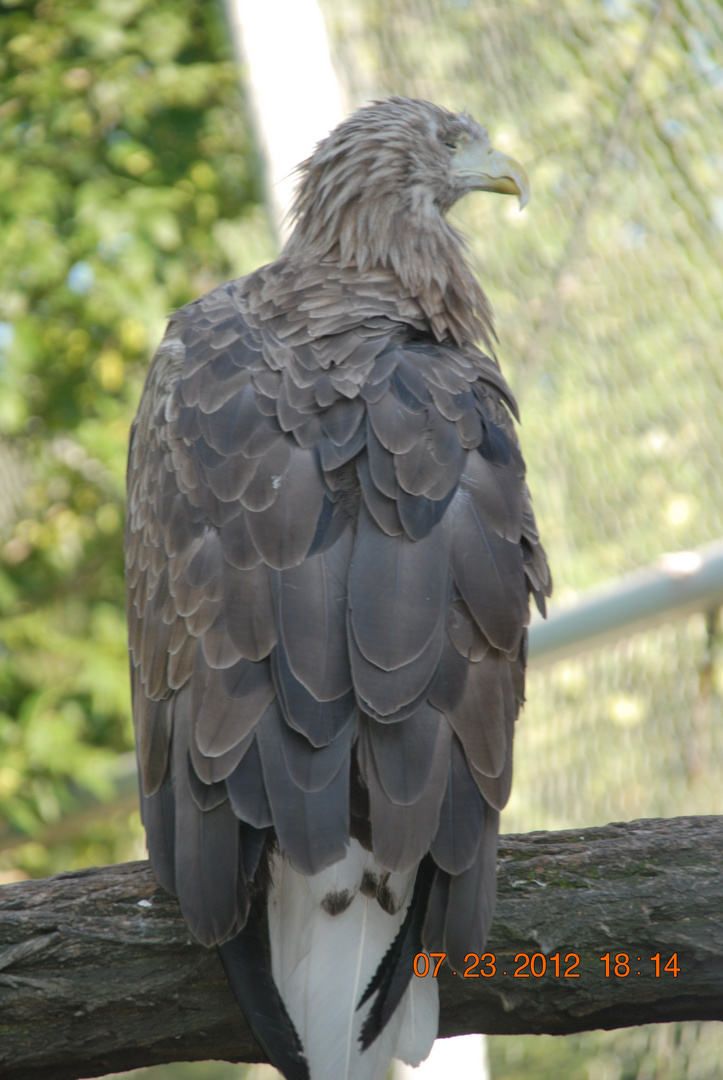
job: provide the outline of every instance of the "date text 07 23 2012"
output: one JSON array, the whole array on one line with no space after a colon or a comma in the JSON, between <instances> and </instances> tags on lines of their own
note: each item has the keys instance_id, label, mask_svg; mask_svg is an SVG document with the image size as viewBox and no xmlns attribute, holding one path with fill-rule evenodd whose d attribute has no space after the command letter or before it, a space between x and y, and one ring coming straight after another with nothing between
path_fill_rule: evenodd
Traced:
<instances>
[{"instance_id":1,"label":"date text 07 23 2012","mask_svg":"<svg viewBox=\"0 0 723 1080\"><path fill-rule=\"evenodd\" d=\"M511 976L517 978L541 978L546 975L558 978L580 978L580 956L573 952L563 955L558 952L546 958L542 953L529 954L519 952L514 958L515 970L501 970L494 953L466 954L465 963L469 965L460 974L466 978L491 978L496 975ZM647 974L657 978L666 973L676 978L680 971L676 952L666 961L659 953L643 961L643 966L638 969L635 965L643 959L623 952L615 954L607 953L598 959L605 965L604 978L616 977L623 978ZM414 957L413 969L416 976L423 978L432 970L432 976L436 978L440 968L446 957L446 953L427 953L421 952ZM643 967L648 962L654 964L653 969Z\"/></svg>"}]
</instances>

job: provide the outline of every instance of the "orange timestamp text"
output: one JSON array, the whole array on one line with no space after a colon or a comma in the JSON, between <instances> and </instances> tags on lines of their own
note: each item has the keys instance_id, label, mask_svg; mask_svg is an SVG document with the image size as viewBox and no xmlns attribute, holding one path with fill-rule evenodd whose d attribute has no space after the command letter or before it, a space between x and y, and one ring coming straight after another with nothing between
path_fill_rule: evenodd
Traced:
<instances>
[{"instance_id":1,"label":"orange timestamp text","mask_svg":"<svg viewBox=\"0 0 723 1080\"><path fill-rule=\"evenodd\" d=\"M606 952L599 960L605 965L605 977L609 978L613 974L619 978L625 978L633 974L640 975L641 971L633 971L633 961L641 962L641 957L632 957L626 953L611 954ZM657 953L649 959L654 965L654 977L659 978L662 973L668 973L677 978L680 971L676 952L665 963L661 958L661 954Z\"/></svg>"},{"instance_id":2,"label":"orange timestamp text","mask_svg":"<svg viewBox=\"0 0 723 1080\"><path fill-rule=\"evenodd\" d=\"M515 955L513 964L508 965L511 970L501 970L495 953L468 953L463 960L467 966L460 974L466 978L491 978L499 974L516 978L540 978L544 976L571 979L579 978L580 955L572 952L563 955L559 952L547 957L539 952L533 954L519 953ZM605 965L604 977L625 978L632 975L642 976L643 971L635 967L634 961L641 962L641 957L635 957L623 952L615 954L607 953L598 959ZM437 978L441 966L447 957L447 953L430 953L420 952L414 957L413 970L417 977L424 978L431 972L433 978ZM658 953L648 959L654 965L653 976L658 978L667 973L677 978L680 971L677 953L673 953L667 961Z\"/></svg>"},{"instance_id":3,"label":"orange timestamp text","mask_svg":"<svg viewBox=\"0 0 723 1080\"><path fill-rule=\"evenodd\" d=\"M579 966L580 958L578 954L571 952L563 956L559 952L548 957L541 953L530 954L518 953L514 959L515 969L508 973L514 978L542 978L546 973L558 978L580 978L579 974L574 970ZM499 972L496 955L492 953L477 954L469 953L463 958L467 967L460 974L466 978L491 978L497 974L508 975L506 970ZM436 961L432 974L435 979L438 975L439 969L446 958L446 953L428 953L420 952L415 956L413 964L414 974L423 979L429 972L432 960Z\"/></svg>"}]
</instances>

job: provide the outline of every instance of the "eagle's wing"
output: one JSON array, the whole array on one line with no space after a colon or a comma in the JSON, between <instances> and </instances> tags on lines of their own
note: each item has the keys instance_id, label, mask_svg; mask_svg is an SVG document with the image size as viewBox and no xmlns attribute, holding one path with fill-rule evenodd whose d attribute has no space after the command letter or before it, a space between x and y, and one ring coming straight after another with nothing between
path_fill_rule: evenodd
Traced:
<instances>
[{"instance_id":1,"label":"eagle's wing","mask_svg":"<svg viewBox=\"0 0 723 1080\"><path fill-rule=\"evenodd\" d=\"M494 906L497 821L510 789L514 724L523 695L528 591L543 605L550 583L524 480L524 467L509 412L516 407L496 365L482 354L412 338L406 326L371 314L349 327L341 300L335 332L316 339L298 322L252 310L231 283L175 314L152 367L130 443L127 553L134 712L145 824L153 867L162 884L177 895L192 932L205 944L225 941L245 926L250 890L270 828L295 871L312 876L343 858L355 835L388 871L406 873L431 852L429 901L423 937L426 948L447 952L458 971L467 952L482 949Z\"/></svg>"}]
</instances>

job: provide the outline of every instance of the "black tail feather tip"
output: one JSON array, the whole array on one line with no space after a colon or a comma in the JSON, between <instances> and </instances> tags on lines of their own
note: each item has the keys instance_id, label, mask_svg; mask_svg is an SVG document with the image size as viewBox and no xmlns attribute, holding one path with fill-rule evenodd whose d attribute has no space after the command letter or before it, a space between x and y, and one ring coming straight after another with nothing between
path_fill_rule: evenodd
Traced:
<instances>
[{"instance_id":1,"label":"black tail feather tip","mask_svg":"<svg viewBox=\"0 0 723 1080\"><path fill-rule=\"evenodd\" d=\"M232 992L250 1028L273 1066L281 1072L285 1080L312 1080L301 1040L283 1002L272 976L259 927L252 914L245 928L234 938L217 947Z\"/></svg>"},{"instance_id":2,"label":"black tail feather tip","mask_svg":"<svg viewBox=\"0 0 723 1080\"><path fill-rule=\"evenodd\" d=\"M425 856L418 869L412 898L404 920L396 936L379 965L357 1006L357 1012L376 992L376 997L362 1026L359 1041L362 1051L367 1050L380 1035L396 1010L412 978L414 957L421 949L422 933L436 867L430 856Z\"/></svg>"}]
</instances>

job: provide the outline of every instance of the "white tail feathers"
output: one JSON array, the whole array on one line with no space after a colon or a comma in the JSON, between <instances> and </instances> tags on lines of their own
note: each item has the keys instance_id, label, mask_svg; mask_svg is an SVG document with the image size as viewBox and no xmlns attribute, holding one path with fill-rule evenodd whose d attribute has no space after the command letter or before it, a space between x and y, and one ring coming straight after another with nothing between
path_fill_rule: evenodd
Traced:
<instances>
[{"instance_id":1,"label":"white tail feathers","mask_svg":"<svg viewBox=\"0 0 723 1080\"><path fill-rule=\"evenodd\" d=\"M417 1066L429 1053L437 1033L439 1007L436 979L413 977L400 1005L382 1033L365 1052L360 1050L359 1033L372 1002L357 1011L358 1002L402 924L412 893L416 869L404 875L390 875L353 839L346 858L313 878L305 878L278 855L272 866L273 885L269 895L269 926L273 976L302 1041L313 1080L384 1080L393 1056ZM370 893L377 882L386 908L397 912L390 915Z\"/></svg>"}]
</instances>

